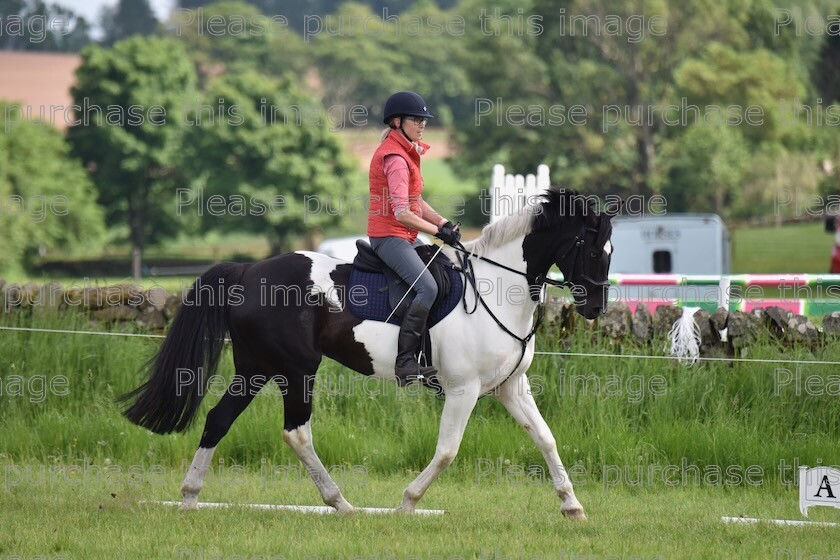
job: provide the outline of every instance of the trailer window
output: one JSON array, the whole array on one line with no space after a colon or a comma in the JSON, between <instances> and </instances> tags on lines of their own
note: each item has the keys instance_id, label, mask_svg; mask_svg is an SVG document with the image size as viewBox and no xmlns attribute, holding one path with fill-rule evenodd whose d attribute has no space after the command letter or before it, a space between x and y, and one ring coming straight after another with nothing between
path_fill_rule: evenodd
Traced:
<instances>
[{"instance_id":1,"label":"trailer window","mask_svg":"<svg viewBox=\"0 0 840 560\"><path fill-rule=\"evenodd\" d=\"M668 273L672 272L672 260L670 251L654 251L653 256L653 269L654 273Z\"/></svg>"}]
</instances>

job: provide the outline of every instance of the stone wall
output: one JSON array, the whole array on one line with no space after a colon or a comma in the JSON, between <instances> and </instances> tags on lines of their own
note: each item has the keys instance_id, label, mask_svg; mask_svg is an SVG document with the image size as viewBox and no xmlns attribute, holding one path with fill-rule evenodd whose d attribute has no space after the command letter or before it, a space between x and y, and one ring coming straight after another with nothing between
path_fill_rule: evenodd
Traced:
<instances>
[{"instance_id":1,"label":"stone wall","mask_svg":"<svg viewBox=\"0 0 840 560\"><path fill-rule=\"evenodd\" d=\"M124 284L100 287L70 288L66 289L57 284L8 284L0 278L0 314L17 314L37 310L48 312L64 312L74 310L88 314L90 319L107 324L120 323L133 323L139 330L162 332L182 304L187 291L172 294L158 287L145 290L136 285ZM754 313L730 312L721 308L711 314L702 309L695 313L694 319L701 332L701 354L713 354L722 349L734 350L745 347L762 336L769 335L787 345L802 344L812 346L827 342L840 336L840 311L825 315L820 329L808 318L777 307L767 307ZM644 304L639 303L634 312L623 302L610 302L607 313L593 324L603 335L617 341L629 339L648 344L656 339L665 338L673 325L682 316L682 309L676 306L658 306L653 315ZM554 321L562 336L584 320L569 302L551 299L546 310L546 320ZM726 341L722 341L721 332L726 328Z\"/></svg>"}]
</instances>

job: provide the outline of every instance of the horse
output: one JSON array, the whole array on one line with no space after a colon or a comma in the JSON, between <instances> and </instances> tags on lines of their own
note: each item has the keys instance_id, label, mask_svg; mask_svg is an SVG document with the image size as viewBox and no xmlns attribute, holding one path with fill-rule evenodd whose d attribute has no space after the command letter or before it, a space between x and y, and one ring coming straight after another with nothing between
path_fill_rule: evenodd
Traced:
<instances>
[{"instance_id":1,"label":"horse","mask_svg":"<svg viewBox=\"0 0 840 560\"><path fill-rule=\"evenodd\" d=\"M183 509L196 509L200 490L217 445L264 384L273 380L281 386L284 400L283 438L306 468L325 503L339 512L354 512L315 452L311 428L313 380L324 355L364 375L393 381L399 327L387 322L363 320L348 312L346 288L353 264L314 252L295 251L252 263L220 263L195 280L156 355L146 363L147 381L122 398L129 403L123 414L133 423L160 434L184 431L191 425L205 391L206 380L215 373L227 332L231 341L235 373L225 394L207 415L199 446L182 483ZM612 229L610 220L614 213L598 211L593 200L570 190L553 187L516 213L484 227L480 237L455 249L446 247L443 253L460 259L465 280L462 304L428 331L437 356L437 378L444 400L436 449L427 467L405 488L399 511L411 514L428 488L456 457L468 421L480 395L493 395L530 435L546 460L562 514L571 519L587 519L557 451L556 440L534 401L526 373L535 353L535 333L541 318L549 269L556 264L570 287L576 312L591 320L606 312ZM266 302L267 287L285 291L282 304ZM493 285L492 295L480 288Z\"/></svg>"}]
</instances>

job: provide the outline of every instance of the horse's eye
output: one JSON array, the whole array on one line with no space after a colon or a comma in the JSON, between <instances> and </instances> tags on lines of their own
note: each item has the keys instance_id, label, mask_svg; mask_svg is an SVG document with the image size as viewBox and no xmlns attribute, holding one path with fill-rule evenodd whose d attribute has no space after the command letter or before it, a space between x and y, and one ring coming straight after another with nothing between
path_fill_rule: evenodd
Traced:
<instances>
[{"instance_id":1,"label":"horse's eye","mask_svg":"<svg viewBox=\"0 0 840 560\"><path fill-rule=\"evenodd\" d=\"M597 253L593 251L593 252L590 253L590 256L593 258L598 258L598 253Z\"/></svg>"}]
</instances>

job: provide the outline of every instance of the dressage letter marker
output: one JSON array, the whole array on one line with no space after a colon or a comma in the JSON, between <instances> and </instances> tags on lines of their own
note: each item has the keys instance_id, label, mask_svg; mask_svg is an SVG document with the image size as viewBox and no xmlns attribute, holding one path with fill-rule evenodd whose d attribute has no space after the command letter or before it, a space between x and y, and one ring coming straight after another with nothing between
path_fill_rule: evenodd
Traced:
<instances>
[{"instance_id":1,"label":"dressage letter marker","mask_svg":"<svg viewBox=\"0 0 840 560\"><path fill-rule=\"evenodd\" d=\"M818 467L809 469L806 465L799 468L800 510L804 516L808 517L808 508L815 506L826 506L840 508L840 470L828 467Z\"/></svg>"},{"instance_id":2,"label":"dressage letter marker","mask_svg":"<svg viewBox=\"0 0 840 560\"><path fill-rule=\"evenodd\" d=\"M840 508L840 470L829 467L820 467L810 468L801 465L799 469L800 509L804 517L808 517L808 508L816 506L824 506ZM726 523L766 523L782 525L803 526L840 526L838 523L806 521L736 517L722 517L722 521Z\"/></svg>"}]
</instances>

